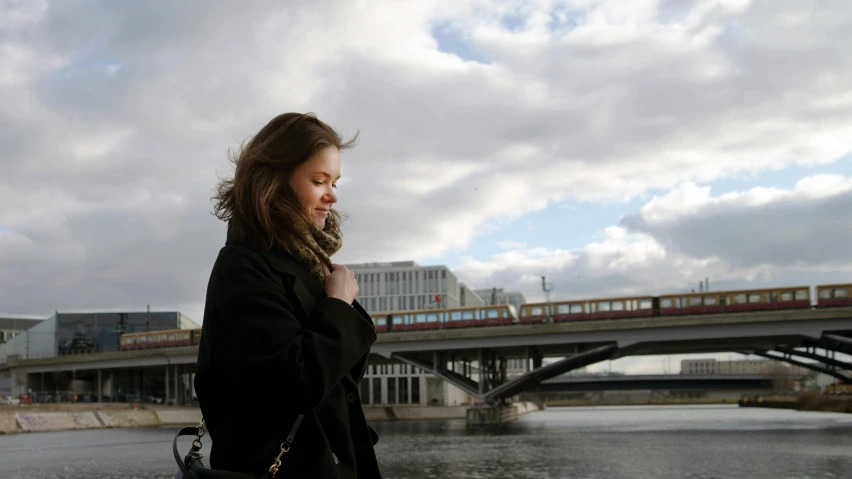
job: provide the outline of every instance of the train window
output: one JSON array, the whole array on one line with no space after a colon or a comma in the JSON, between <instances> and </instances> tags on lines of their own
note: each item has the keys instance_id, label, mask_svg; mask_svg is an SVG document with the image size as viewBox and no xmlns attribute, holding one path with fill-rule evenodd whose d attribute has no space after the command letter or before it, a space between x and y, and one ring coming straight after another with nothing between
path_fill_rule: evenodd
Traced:
<instances>
[{"instance_id":1,"label":"train window","mask_svg":"<svg viewBox=\"0 0 852 479\"><path fill-rule=\"evenodd\" d=\"M848 290L845 288L835 288L834 291L834 297L837 298L844 298L848 297Z\"/></svg>"},{"instance_id":2,"label":"train window","mask_svg":"<svg viewBox=\"0 0 852 479\"><path fill-rule=\"evenodd\" d=\"M581 304L573 304L571 305L570 306L570 313L574 314L583 312L583 305Z\"/></svg>"},{"instance_id":3,"label":"train window","mask_svg":"<svg viewBox=\"0 0 852 479\"><path fill-rule=\"evenodd\" d=\"M698 306L702 305L702 297L690 297L690 306Z\"/></svg>"},{"instance_id":4,"label":"train window","mask_svg":"<svg viewBox=\"0 0 852 479\"><path fill-rule=\"evenodd\" d=\"M597 310L600 311L609 311L611 310L611 306L610 302L598 302L597 305Z\"/></svg>"},{"instance_id":5,"label":"train window","mask_svg":"<svg viewBox=\"0 0 852 479\"><path fill-rule=\"evenodd\" d=\"M745 294L736 294L734 297L734 303L737 304L743 304L747 303L747 298Z\"/></svg>"},{"instance_id":6,"label":"train window","mask_svg":"<svg viewBox=\"0 0 852 479\"><path fill-rule=\"evenodd\" d=\"M673 304L671 298L661 298L660 301L660 307L663 308L671 308Z\"/></svg>"},{"instance_id":7,"label":"train window","mask_svg":"<svg viewBox=\"0 0 852 479\"><path fill-rule=\"evenodd\" d=\"M188 332L184 332L182 335L182 339L189 339L190 337L190 333Z\"/></svg>"},{"instance_id":8,"label":"train window","mask_svg":"<svg viewBox=\"0 0 852 479\"><path fill-rule=\"evenodd\" d=\"M566 314L570 312L570 305L564 304L559 304L557 307L557 312L560 314Z\"/></svg>"},{"instance_id":9,"label":"train window","mask_svg":"<svg viewBox=\"0 0 852 479\"><path fill-rule=\"evenodd\" d=\"M538 316L543 315L543 311L542 307L538 306L535 306L531 308L532 312L531 315L534 316Z\"/></svg>"},{"instance_id":10,"label":"train window","mask_svg":"<svg viewBox=\"0 0 852 479\"><path fill-rule=\"evenodd\" d=\"M792 301L793 299L793 292L791 291L784 291L786 292L781 292L780 297L780 301Z\"/></svg>"},{"instance_id":11,"label":"train window","mask_svg":"<svg viewBox=\"0 0 852 479\"><path fill-rule=\"evenodd\" d=\"M625 309L623 301L614 301L612 302L611 303L611 310L614 311L622 311Z\"/></svg>"},{"instance_id":12,"label":"train window","mask_svg":"<svg viewBox=\"0 0 852 479\"><path fill-rule=\"evenodd\" d=\"M462 319L467 320L475 319L474 318L474 312L473 310L469 310L467 311L463 311L462 314Z\"/></svg>"},{"instance_id":13,"label":"train window","mask_svg":"<svg viewBox=\"0 0 852 479\"><path fill-rule=\"evenodd\" d=\"M798 300L805 300L809 299L809 290L796 290L795 293L795 299Z\"/></svg>"},{"instance_id":14,"label":"train window","mask_svg":"<svg viewBox=\"0 0 852 479\"><path fill-rule=\"evenodd\" d=\"M716 305L716 297L714 296L706 296L704 297L703 298L703 304L706 306Z\"/></svg>"},{"instance_id":15,"label":"train window","mask_svg":"<svg viewBox=\"0 0 852 479\"><path fill-rule=\"evenodd\" d=\"M748 295L748 302L751 303L760 303L761 301L761 294L759 293L753 293Z\"/></svg>"},{"instance_id":16,"label":"train window","mask_svg":"<svg viewBox=\"0 0 852 479\"><path fill-rule=\"evenodd\" d=\"M437 322L438 318L437 314L435 313L430 313L426 315L426 321L429 322Z\"/></svg>"},{"instance_id":17,"label":"train window","mask_svg":"<svg viewBox=\"0 0 852 479\"><path fill-rule=\"evenodd\" d=\"M486 317L490 319L491 318L497 318L498 316L498 310L494 309L489 309L487 310L486 311Z\"/></svg>"},{"instance_id":18,"label":"train window","mask_svg":"<svg viewBox=\"0 0 852 479\"><path fill-rule=\"evenodd\" d=\"M392 318L392 324L396 325L403 324L408 324L406 319L408 315L402 316L404 315L397 315Z\"/></svg>"},{"instance_id":19,"label":"train window","mask_svg":"<svg viewBox=\"0 0 852 479\"><path fill-rule=\"evenodd\" d=\"M455 321L456 320L461 320L462 318L462 313L459 311L454 311L450 313L450 319Z\"/></svg>"},{"instance_id":20,"label":"train window","mask_svg":"<svg viewBox=\"0 0 852 479\"><path fill-rule=\"evenodd\" d=\"M831 298L831 289L820 289L818 293L819 298L822 299L827 299Z\"/></svg>"},{"instance_id":21,"label":"train window","mask_svg":"<svg viewBox=\"0 0 852 479\"><path fill-rule=\"evenodd\" d=\"M651 309L652 307L652 300L648 299L643 299L639 301L639 309Z\"/></svg>"},{"instance_id":22,"label":"train window","mask_svg":"<svg viewBox=\"0 0 852 479\"><path fill-rule=\"evenodd\" d=\"M426 315L421 313L422 314L417 314L415 315L415 319L416 323L421 323L426 322Z\"/></svg>"},{"instance_id":23,"label":"train window","mask_svg":"<svg viewBox=\"0 0 852 479\"><path fill-rule=\"evenodd\" d=\"M168 340L171 341L175 341L177 339L175 334L173 333L172 333L168 335Z\"/></svg>"}]
</instances>

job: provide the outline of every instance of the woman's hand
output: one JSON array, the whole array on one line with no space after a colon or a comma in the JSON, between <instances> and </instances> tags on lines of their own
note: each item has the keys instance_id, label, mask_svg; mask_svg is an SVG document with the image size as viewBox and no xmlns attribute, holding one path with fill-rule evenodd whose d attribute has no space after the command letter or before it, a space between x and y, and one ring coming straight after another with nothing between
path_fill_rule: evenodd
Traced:
<instances>
[{"instance_id":1,"label":"woman's hand","mask_svg":"<svg viewBox=\"0 0 852 479\"><path fill-rule=\"evenodd\" d=\"M350 271L344 265L334 264L334 271L330 272L325 264L323 268L325 275L325 289L327 296L339 299L349 304L353 303L359 290L354 272Z\"/></svg>"}]
</instances>

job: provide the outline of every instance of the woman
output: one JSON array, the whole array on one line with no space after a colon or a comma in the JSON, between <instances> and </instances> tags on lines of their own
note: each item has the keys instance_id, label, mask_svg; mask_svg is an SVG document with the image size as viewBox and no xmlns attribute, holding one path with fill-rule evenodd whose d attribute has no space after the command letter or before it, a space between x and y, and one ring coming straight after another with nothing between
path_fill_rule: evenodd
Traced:
<instances>
[{"instance_id":1,"label":"woman","mask_svg":"<svg viewBox=\"0 0 852 479\"><path fill-rule=\"evenodd\" d=\"M380 478L374 447L379 437L367 426L359 397L359 383L365 371L369 351L377 336L371 318L354 300L359 289L352 272L328 259L341 247L340 214L331 207L338 201L334 190L340 175L340 151L352 147L354 139L344 143L334 130L310 114L287 113L274 118L235 156L235 178L219 183L215 215L228 223L228 238L213 267L208 286L195 386L203 415L213 443L209 457L211 468L262 474L270 468L299 414L304 416L290 450L282 456L278 478Z\"/></svg>"}]
</instances>

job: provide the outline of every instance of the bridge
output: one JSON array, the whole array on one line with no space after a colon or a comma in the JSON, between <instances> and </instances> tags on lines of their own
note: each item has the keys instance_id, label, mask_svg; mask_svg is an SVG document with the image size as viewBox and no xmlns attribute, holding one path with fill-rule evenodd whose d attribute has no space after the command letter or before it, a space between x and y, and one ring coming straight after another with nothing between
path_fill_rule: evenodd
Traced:
<instances>
[{"instance_id":1,"label":"bridge","mask_svg":"<svg viewBox=\"0 0 852 479\"><path fill-rule=\"evenodd\" d=\"M852 383L852 364L837 358L837 353L852 354L852 308L815 308L809 309L678 316L666 316L597 321L525 324L498 327L390 333L383 335L372 350L375 354L428 370L481 400L493 403L534 388L546 380L578 368L602 361L637 355L738 352L779 360L832 376L845 383ZM508 381L506 377L506 360L521 357L526 365L526 373ZM565 357L555 363L543 365L543 357ZM475 361L481 373L475 382L472 365Z\"/></svg>"},{"instance_id":2,"label":"bridge","mask_svg":"<svg viewBox=\"0 0 852 479\"><path fill-rule=\"evenodd\" d=\"M852 364L843 359L843 354L852 355L852 308L822 308L815 309L657 317L451 329L382 333L372 349L371 362L376 363L398 361L423 369L455 385L481 401L496 404L521 392L535 390L548 380L572 370L602 361L637 355L737 352L779 360L832 376L843 382L852 384ZM120 368L166 367L166 398L170 387L176 396L191 386L178 384L178 375L193 372L197 354L196 346L164 349L106 353L38 359L18 359L11 356L6 367L11 370L13 379L46 372L96 372L100 392L103 371L114 371ZM511 379L507 378L507 359L524 359L525 374ZM544 366L544 357L565 358Z\"/></svg>"}]
</instances>

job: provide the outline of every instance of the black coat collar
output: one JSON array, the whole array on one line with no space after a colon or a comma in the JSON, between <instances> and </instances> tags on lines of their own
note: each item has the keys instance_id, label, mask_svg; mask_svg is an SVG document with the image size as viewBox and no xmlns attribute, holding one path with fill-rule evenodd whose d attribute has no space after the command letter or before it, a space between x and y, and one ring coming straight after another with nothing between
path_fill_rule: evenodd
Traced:
<instances>
[{"instance_id":1,"label":"black coat collar","mask_svg":"<svg viewBox=\"0 0 852 479\"><path fill-rule=\"evenodd\" d=\"M327 296L324 288L320 281L306 268L300 264L290 255L282 249L274 248L261 253L269 262L274 271L281 275L285 275L291 278L293 288L308 317L317 303ZM352 305L356 311L372 323L371 315L355 300ZM300 281L292 281L295 277Z\"/></svg>"}]
</instances>

